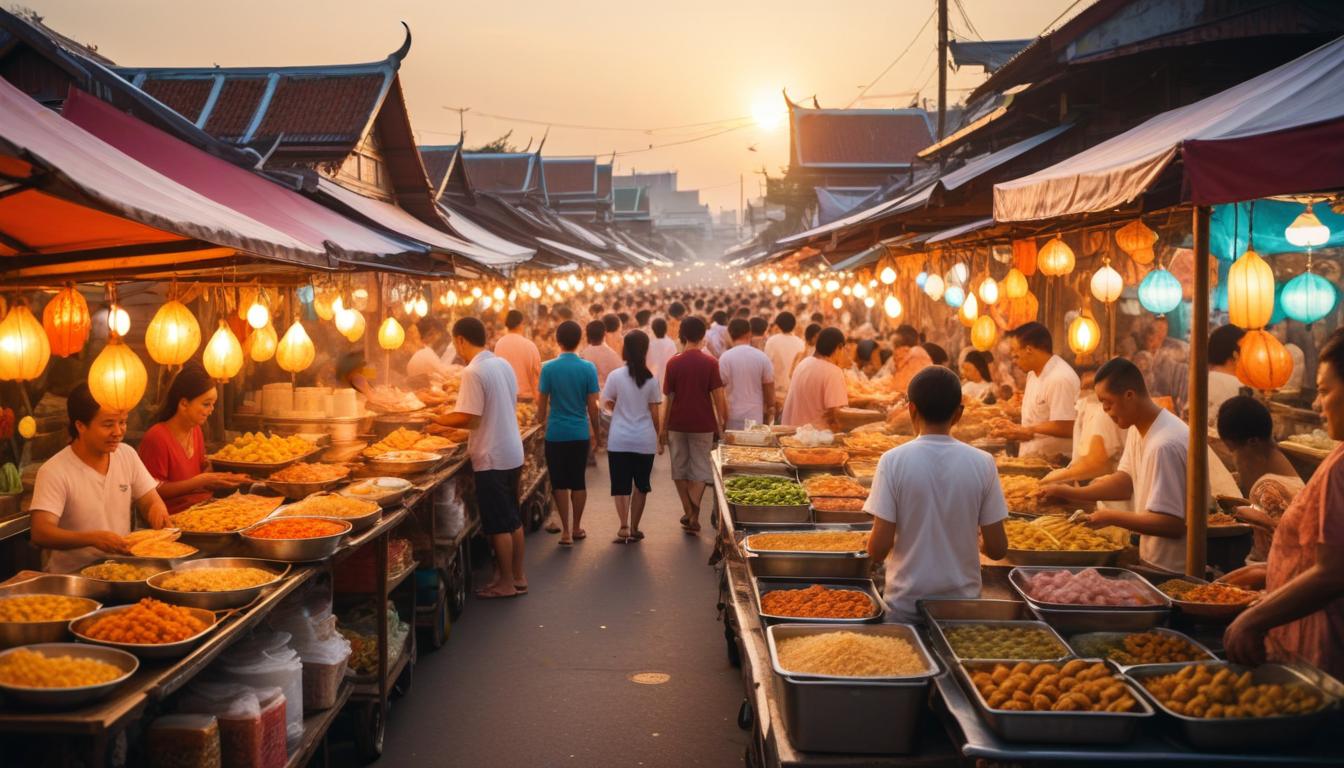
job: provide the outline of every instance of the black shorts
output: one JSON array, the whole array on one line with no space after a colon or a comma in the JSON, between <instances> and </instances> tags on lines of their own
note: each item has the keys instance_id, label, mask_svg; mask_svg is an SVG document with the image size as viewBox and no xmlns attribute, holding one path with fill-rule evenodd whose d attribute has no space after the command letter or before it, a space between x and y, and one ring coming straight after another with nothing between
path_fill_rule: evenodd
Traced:
<instances>
[{"instance_id":1,"label":"black shorts","mask_svg":"<svg viewBox=\"0 0 1344 768\"><path fill-rule=\"evenodd\" d=\"M612 496L629 496L632 492L632 486L646 494L651 491L650 477L655 455L630 452L608 452L608 461Z\"/></svg>"},{"instance_id":2,"label":"black shorts","mask_svg":"<svg viewBox=\"0 0 1344 768\"><path fill-rule=\"evenodd\" d=\"M587 463L590 443L588 439L574 441L545 441L544 445L545 457L552 489L557 490L585 491Z\"/></svg>"},{"instance_id":3,"label":"black shorts","mask_svg":"<svg viewBox=\"0 0 1344 768\"><path fill-rule=\"evenodd\" d=\"M508 470L479 471L474 473L477 503L483 532L487 535L508 534L521 527L522 523L519 507L518 498L521 467Z\"/></svg>"}]
</instances>

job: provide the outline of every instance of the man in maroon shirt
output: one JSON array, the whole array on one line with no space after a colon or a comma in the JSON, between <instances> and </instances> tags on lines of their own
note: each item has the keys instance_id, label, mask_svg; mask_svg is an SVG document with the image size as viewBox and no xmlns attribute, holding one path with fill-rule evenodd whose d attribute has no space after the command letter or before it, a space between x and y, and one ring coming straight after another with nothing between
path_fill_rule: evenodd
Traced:
<instances>
[{"instance_id":1,"label":"man in maroon shirt","mask_svg":"<svg viewBox=\"0 0 1344 768\"><path fill-rule=\"evenodd\" d=\"M701 350L707 328L699 317L690 317L682 322L679 333L685 350L668 361L663 383L664 398L660 442L670 447L673 480L683 507L682 526L688 534L699 532L699 509L706 485L712 481L710 455L716 434L723 432L727 410L724 390L717 359Z\"/></svg>"}]
</instances>

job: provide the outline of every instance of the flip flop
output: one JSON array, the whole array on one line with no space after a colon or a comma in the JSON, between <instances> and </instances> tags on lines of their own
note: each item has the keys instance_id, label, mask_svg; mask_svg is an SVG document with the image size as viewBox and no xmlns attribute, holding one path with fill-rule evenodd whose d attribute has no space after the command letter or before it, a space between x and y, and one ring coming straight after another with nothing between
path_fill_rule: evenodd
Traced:
<instances>
[{"instance_id":1,"label":"flip flop","mask_svg":"<svg viewBox=\"0 0 1344 768\"><path fill-rule=\"evenodd\" d=\"M689 523L689 517L686 515L682 515L679 521L681 526L684 528L688 527Z\"/></svg>"},{"instance_id":2,"label":"flip flop","mask_svg":"<svg viewBox=\"0 0 1344 768\"><path fill-rule=\"evenodd\" d=\"M618 533L611 543L622 544L626 544L633 540L629 535L623 536Z\"/></svg>"},{"instance_id":3,"label":"flip flop","mask_svg":"<svg viewBox=\"0 0 1344 768\"><path fill-rule=\"evenodd\" d=\"M475 592L475 596L479 599L504 599L517 597L520 593L516 591L511 594L504 594L489 592L486 590L479 590Z\"/></svg>"},{"instance_id":4,"label":"flip flop","mask_svg":"<svg viewBox=\"0 0 1344 768\"><path fill-rule=\"evenodd\" d=\"M515 583L516 596L519 596L528 594L528 584L519 585Z\"/></svg>"},{"instance_id":5,"label":"flip flop","mask_svg":"<svg viewBox=\"0 0 1344 768\"><path fill-rule=\"evenodd\" d=\"M545 532L552 534L557 534L562 532L562 528L560 526L553 524L548 524L545 528Z\"/></svg>"},{"instance_id":6,"label":"flip flop","mask_svg":"<svg viewBox=\"0 0 1344 768\"><path fill-rule=\"evenodd\" d=\"M573 540L560 539L557 544L561 547L569 548L573 546Z\"/></svg>"},{"instance_id":7,"label":"flip flop","mask_svg":"<svg viewBox=\"0 0 1344 768\"><path fill-rule=\"evenodd\" d=\"M573 532L573 539L576 541L586 539L587 535L585 530L580 529Z\"/></svg>"},{"instance_id":8,"label":"flip flop","mask_svg":"<svg viewBox=\"0 0 1344 768\"><path fill-rule=\"evenodd\" d=\"M634 533L632 537L634 541L639 542L637 541L642 541L645 537L644 531L639 531Z\"/></svg>"}]
</instances>

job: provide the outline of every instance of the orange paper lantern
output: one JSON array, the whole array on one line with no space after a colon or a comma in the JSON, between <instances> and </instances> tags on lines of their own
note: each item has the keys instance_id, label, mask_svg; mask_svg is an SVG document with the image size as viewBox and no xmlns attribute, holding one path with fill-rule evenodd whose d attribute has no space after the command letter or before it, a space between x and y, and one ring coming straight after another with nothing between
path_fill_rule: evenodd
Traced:
<instances>
[{"instance_id":1,"label":"orange paper lantern","mask_svg":"<svg viewBox=\"0 0 1344 768\"><path fill-rule=\"evenodd\" d=\"M1158 235L1140 220L1136 219L1115 232L1115 239L1119 247L1125 252L1134 255L1138 252L1146 251L1147 258L1151 261L1153 245L1158 241Z\"/></svg>"},{"instance_id":2,"label":"orange paper lantern","mask_svg":"<svg viewBox=\"0 0 1344 768\"><path fill-rule=\"evenodd\" d=\"M88 339L91 328L91 314L86 300L73 286L69 286L56 294L43 310L43 325L49 341L52 354L61 357L67 357L80 351Z\"/></svg>"},{"instance_id":3,"label":"orange paper lantern","mask_svg":"<svg viewBox=\"0 0 1344 768\"><path fill-rule=\"evenodd\" d=\"M1008 300L1004 308L1005 316L1005 321L1009 329L1014 329L1026 323L1036 320L1039 308L1039 303L1035 295L1028 291L1024 296Z\"/></svg>"},{"instance_id":4,"label":"orange paper lantern","mask_svg":"<svg viewBox=\"0 0 1344 768\"><path fill-rule=\"evenodd\" d=\"M1275 390L1281 387L1288 381L1293 369L1292 358L1282 343L1269 332L1262 330L1253 330L1247 332L1240 341L1240 352L1237 365L1237 377L1249 387L1264 391Z\"/></svg>"},{"instance_id":5,"label":"orange paper lantern","mask_svg":"<svg viewBox=\"0 0 1344 768\"><path fill-rule=\"evenodd\" d=\"M974 322L971 328L970 335L974 348L981 351L987 351L993 348L998 336L998 328L992 317L988 315L980 315Z\"/></svg>"},{"instance_id":6,"label":"orange paper lantern","mask_svg":"<svg viewBox=\"0 0 1344 768\"><path fill-rule=\"evenodd\" d=\"M1013 254L1013 265L1025 276L1030 276L1035 273L1037 266L1037 248L1035 240L1030 238L1012 241Z\"/></svg>"}]
</instances>

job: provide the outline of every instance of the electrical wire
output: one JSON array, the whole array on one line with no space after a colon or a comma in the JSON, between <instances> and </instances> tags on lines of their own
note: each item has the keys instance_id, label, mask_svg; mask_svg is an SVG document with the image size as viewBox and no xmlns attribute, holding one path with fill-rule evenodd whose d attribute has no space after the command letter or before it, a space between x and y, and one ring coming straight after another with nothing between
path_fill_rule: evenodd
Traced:
<instances>
[{"instance_id":1,"label":"electrical wire","mask_svg":"<svg viewBox=\"0 0 1344 768\"><path fill-rule=\"evenodd\" d=\"M1068 6L1041 30L1037 37L1041 37L1051 30L1054 25L1062 19L1084 0L1074 0Z\"/></svg>"},{"instance_id":2,"label":"electrical wire","mask_svg":"<svg viewBox=\"0 0 1344 768\"><path fill-rule=\"evenodd\" d=\"M984 40L983 36L978 31L969 16L961 0L954 0L955 5L964 24L966 25L967 29L973 36L982 41Z\"/></svg>"},{"instance_id":3,"label":"electrical wire","mask_svg":"<svg viewBox=\"0 0 1344 768\"><path fill-rule=\"evenodd\" d=\"M878 76L861 89L859 93L845 107L850 108L865 96L869 90L879 82L914 46L920 37L937 15L936 10L927 18L906 46L881 72Z\"/></svg>"},{"instance_id":4,"label":"electrical wire","mask_svg":"<svg viewBox=\"0 0 1344 768\"><path fill-rule=\"evenodd\" d=\"M492 113L467 110L473 116L541 126L579 130L644 133L649 134L667 131L717 127L752 120L752 116L742 116L702 122L668 126L645 128L622 126L605 126L586 124L574 124L503 115ZM463 111L458 108L443 106L442 108L452 111Z\"/></svg>"}]
</instances>

